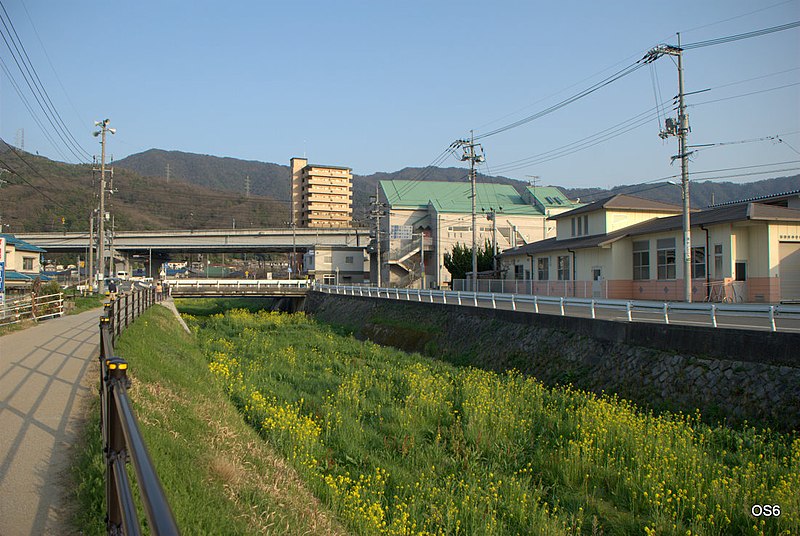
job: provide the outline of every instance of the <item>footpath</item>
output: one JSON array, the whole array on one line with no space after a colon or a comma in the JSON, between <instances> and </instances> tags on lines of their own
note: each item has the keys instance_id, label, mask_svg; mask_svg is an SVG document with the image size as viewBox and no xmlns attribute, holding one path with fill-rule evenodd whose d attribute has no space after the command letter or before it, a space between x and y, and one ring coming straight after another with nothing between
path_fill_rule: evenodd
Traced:
<instances>
[{"instance_id":1,"label":"footpath","mask_svg":"<svg viewBox=\"0 0 800 536\"><path fill-rule=\"evenodd\" d=\"M0 536L63 534L67 532L63 497L70 492L67 488L69 451L75 440L82 408L98 388L89 370L97 371L99 350L99 319L102 309L95 309L76 315L50 320L31 328L0 337Z\"/></svg>"}]
</instances>

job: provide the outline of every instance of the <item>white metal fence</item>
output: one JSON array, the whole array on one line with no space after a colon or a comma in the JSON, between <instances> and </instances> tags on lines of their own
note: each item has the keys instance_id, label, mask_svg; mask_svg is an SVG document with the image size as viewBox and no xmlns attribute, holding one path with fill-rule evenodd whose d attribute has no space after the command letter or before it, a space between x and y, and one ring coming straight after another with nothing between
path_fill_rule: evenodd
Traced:
<instances>
[{"instance_id":1,"label":"white metal fence","mask_svg":"<svg viewBox=\"0 0 800 536\"><path fill-rule=\"evenodd\" d=\"M36 296L33 300L31 296L15 300L6 300L0 304L0 325L5 325L14 324L26 319L40 320L64 315L64 296L62 292L56 294Z\"/></svg>"},{"instance_id":2,"label":"white metal fence","mask_svg":"<svg viewBox=\"0 0 800 536\"><path fill-rule=\"evenodd\" d=\"M745 321L735 323L737 328L756 329L760 327L778 332L777 318L800 322L800 306L791 305L739 304L694 303L556 297L509 293L453 291L325 285L317 284L313 287L319 291L334 294L479 307L499 309L521 310L565 316L583 316L597 318L601 316L615 320L669 323L705 323L716 328L725 320L729 327L731 318ZM747 318L760 320L764 326L748 325ZM800 331L800 327L781 327L781 331Z\"/></svg>"},{"instance_id":3,"label":"white metal fence","mask_svg":"<svg viewBox=\"0 0 800 536\"><path fill-rule=\"evenodd\" d=\"M251 289L272 288L276 287L283 288L310 288L312 283L310 280L284 280L264 279L260 280L246 279L242 280L232 279L168 279L164 282L171 288L229 288L234 287L238 289Z\"/></svg>"},{"instance_id":4,"label":"white metal fence","mask_svg":"<svg viewBox=\"0 0 800 536\"><path fill-rule=\"evenodd\" d=\"M608 289L607 280L564 280L552 281L501 279L477 279L477 289L472 289L472 279L456 279L451 282L452 290L457 291L478 292L523 294L545 296L588 298L602 299L608 297Z\"/></svg>"}]
</instances>

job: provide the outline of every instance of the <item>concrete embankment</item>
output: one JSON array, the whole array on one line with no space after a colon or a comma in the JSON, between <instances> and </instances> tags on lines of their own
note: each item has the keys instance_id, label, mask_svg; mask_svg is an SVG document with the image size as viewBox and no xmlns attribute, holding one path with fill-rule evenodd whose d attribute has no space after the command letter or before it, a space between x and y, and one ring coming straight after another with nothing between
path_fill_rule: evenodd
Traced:
<instances>
[{"instance_id":1,"label":"concrete embankment","mask_svg":"<svg viewBox=\"0 0 800 536\"><path fill-rule=\"evenodd\" d=\"M567 384L596 392L614 393L648 408L692 412L699 409L708 420L725 419L734 424L747 422L786 431L800 428L800 334L713 329L704 327L624 323L457 306L330 295L313 292L306 299L305 310L323 322L347 327L358 337L456 363L500 371L514 368L538 378L548 385Z\"/></svg>"}]
</instances>

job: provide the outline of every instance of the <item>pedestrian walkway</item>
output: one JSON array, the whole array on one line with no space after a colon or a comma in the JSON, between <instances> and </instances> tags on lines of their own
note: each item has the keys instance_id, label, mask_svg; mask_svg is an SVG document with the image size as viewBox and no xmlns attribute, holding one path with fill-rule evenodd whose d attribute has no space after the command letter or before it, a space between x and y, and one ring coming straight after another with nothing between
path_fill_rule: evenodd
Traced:
<instances>
[{"instance_id":1,"label":"pedestrian walkway","mask_svg":"<svg viewBox=\"0 0 800 536\"><path fill-rule=\"evenodd\" d=\"M81 410L88 397L96 392L96 384L90 381L89 371L97 366L99 339L99 318L101 309L51 320L34 327L0 337L0 536L65 534L63 499L66 489L69 454L68 448L74 441Z\"/></svg>"}]
</instances>

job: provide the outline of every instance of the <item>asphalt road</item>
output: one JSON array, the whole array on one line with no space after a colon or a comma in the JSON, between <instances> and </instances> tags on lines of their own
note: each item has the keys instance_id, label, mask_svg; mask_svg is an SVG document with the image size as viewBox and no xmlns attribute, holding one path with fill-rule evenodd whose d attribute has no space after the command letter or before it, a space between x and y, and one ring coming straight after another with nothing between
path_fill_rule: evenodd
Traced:
<instances>
[{"instance_id":1,"label":"asphalt road","mask_svg":"<svg viewBox=\"0 0 800 536\"><path fill-rule=\"evenodd\" d=\"M765 316L741 315L743 314L730 315L718 312L716 316L717 327L722 328L770 331L771 327L769 319ZM669 315L669 323L713 327L711 314L671 313ZM800 332L800 316L782 317L778 315L775 319L777 330L785 332ZM595 318L608 320L628 322L627 312L616 309L608 309L597 307L595 311ZM631 318L635 322L650 322L664 324L663 314L652 312L634 311ZM589 307L567 305L565 309L565 315L569 316L591 318L591 311ZM560 305L540 303L538 313L543 314L561 315ZM516 311L536 312L533 303L516 303ZM511 302L498 299L495 303L497 309L513 310ZM478 298L478 306L492 308L493 304L490 298ZM461 305L468 306L473 304L472 298L463 297ZM440 297L434 297L434 303L444 303ZM453 304L458 303L448 296L447 304ZM430 301L429 297L423 297L422 301ZM400 300L406 299L401 293ZM413 295L411 300L417 300Z\"/></svg>"}]
</instances>

